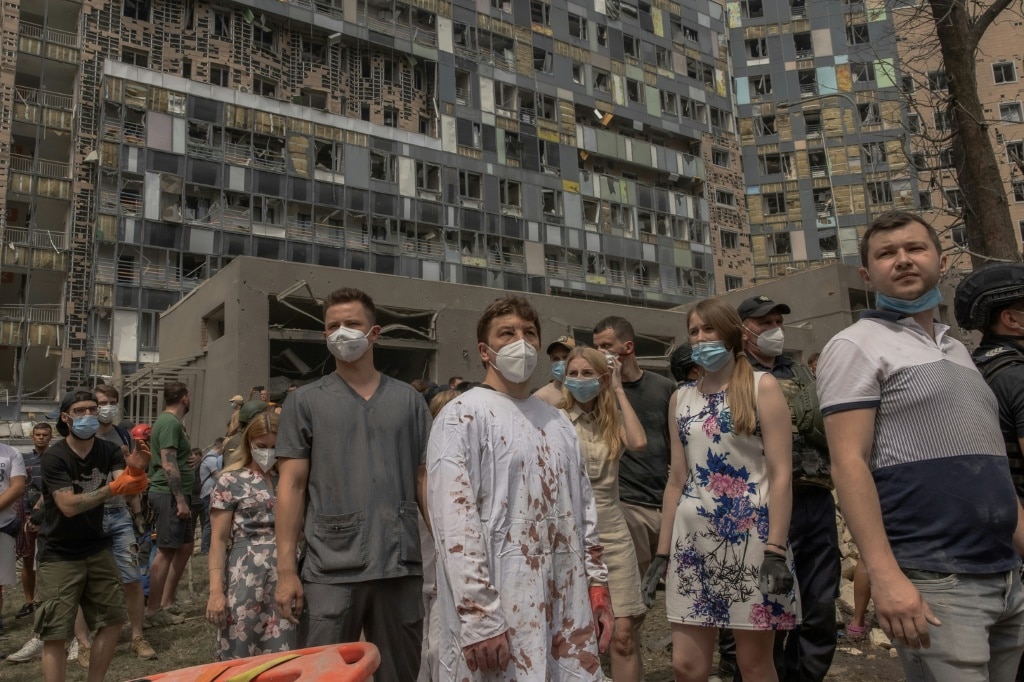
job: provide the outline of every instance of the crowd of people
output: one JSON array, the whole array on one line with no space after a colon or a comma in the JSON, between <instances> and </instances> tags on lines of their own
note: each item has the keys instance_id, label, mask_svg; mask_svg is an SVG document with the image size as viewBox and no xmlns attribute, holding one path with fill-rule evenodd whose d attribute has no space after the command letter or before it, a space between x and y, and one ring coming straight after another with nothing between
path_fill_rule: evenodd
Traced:
<instances>
[{"instance_id":1,"label":"crowd of people","mask_svg":"<svg viewBox=\"0 0 1024 682\"><path fill-rule=\"evenodd\" d=\"M1024 646L1024 594L1019 571L1024 544L1024 459L1024 265L981 268L961 282L954 307L960 325L985 334L973 358L936 318L945 263L935 231L920 216L895 212L878 218L862 237L860 273L877 304L803 365L784 355L787 305L758 295L732 307L719 298L699 301L687 311L685 337L670 357L671 380L640 366L634 327L622 316L596 321L592 348L564 335L546 345L551 380L533 393L542 345L541 319L527 298L502 296L482 312L475 330L481 381L401 382L376 370L373 351L381 332L373 300L361 290L339 288L324 301L324 336L335 370L308 385L290 387L282 403L271 404L265 387L231 397L227 432L204 451L193 450L183 423L192 401L185 383L164 386L165 409L147 435L118 425L118 392L108 385L71 393L61 402L58 429L65 439L51 445L49 424L36 425L31 456L0 445L0 582L15 582L14 554L21 558L25 604L18 617L32 615L45 680L62 680L68 641L89 652L89 680L102 680L127 616L134 654L153 656L142 628L181 623L175 592L198 533L210 574L206 619L218 630L214 656L219 660L366 639L382 652L377 680L603 680L602 653L616 682L644 679L640 640L647 612L663 589L676 680L708 680L717 645L720 673L749 681L824 680L835 655L840 564L834 492L860 550L858 611L847 632L863 633L868 589L881 627L896 645L908 680L1014 680ZM140 576L139 532L146 532L141 492L151 513L155 542L145 602Z\"/></svg>"}]
</instances>

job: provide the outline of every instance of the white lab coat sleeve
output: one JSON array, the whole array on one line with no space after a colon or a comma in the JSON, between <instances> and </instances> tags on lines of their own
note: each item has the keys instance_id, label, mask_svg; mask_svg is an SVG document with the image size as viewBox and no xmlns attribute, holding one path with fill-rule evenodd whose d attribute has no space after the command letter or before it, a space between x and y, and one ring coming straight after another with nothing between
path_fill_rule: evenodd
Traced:
<instances>
[{"instance_id":1,"label":"white lab coat sleeve","mask_svg":"<svg viewBox=\"0 0 1024 682\"><path fill-rule=\"evenodd\" d=\"M460 646L465 647L499 635L507 630L498 591L492 582L488 532L483 523L478 505L481 475L481 464L487 445L480 418L466 405L457 399L445 407L434 421L427 449L428 485L428 505L432 521L439 569L445 571L451 594L438 594L438 600L450 599L459 620Z\"/></svg>"},{"instance_id":2,"label":"white lab coat sleeve","mask_svg":"<svg viewBox=\"0 0 1024 682\"><path fill-rule=\"evenodd\" d=\"M589 478L583 465L583 457L581 451L577 459L580 463L580 488L582 495L584 546L586 553L584 559L586 572L589 584L601 583L608 584L608 573L607 568L602 559L603 549L599 536L596 504ZM577 451L579 446L577 441Z\"/></svg>"}]
</instances>

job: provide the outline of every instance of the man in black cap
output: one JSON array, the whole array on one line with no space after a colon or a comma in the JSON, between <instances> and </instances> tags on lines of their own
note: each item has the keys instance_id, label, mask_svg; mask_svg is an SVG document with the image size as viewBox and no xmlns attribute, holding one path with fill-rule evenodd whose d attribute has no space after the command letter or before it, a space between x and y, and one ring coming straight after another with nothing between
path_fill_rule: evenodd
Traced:
<instances>
[{"instance_id":1,"label":"man in black cap","mask_svg":"<svg viewBox=\"0 0 1024 682\"><path fill-rule=\"evenodd\" d=\"M97 400L91 392L81 389L67 394L61 402L58 430L66 439L49 448L42 460L43 521L39 533L44 542L38 556L37 585L34 630L43 641L42 672L46 682L62 681L66 674L65 641L72 636L76 614L80 605L88 628L96 631L90 659L89 680L104 680L125 618L125 603L120 574L112 551L112 540L103 530L103 504L111 496L139 494L147 488L148 478L144 472L127 471L121 447L94 436L99 427Z\"/></svg>"},{"instance_id":2,"label":"man in black cap","mask_svg":"<svg viewBox=\"0 0 1024 682\"><path fill-rule=\"evenodd\" d=\"M670 356L670 371L677 382L681 385L688 382L694 381L698 378L699 372L699 366L692 359L692 345L687 341L683 341L673 350Z\"/></svg>"},{"instance_id":3,"label":"man in black cap","mask_svg":"<svg viewBox=\"0 0 1024 682\"><path fill-rule=\"evenodd\" d=\"M999 406L999 421L1006 448L1011 476L1019 499L1024 500L1024 263L991 265L974 271L961 281L956 290L954 310L958 323L964 329L981 331L983 335L980 345L972 352L972 358L995 395ZM1016 674L1016 680L1024 681L1024 660Z\"/></svg>"},{"instance_id":4,"label":"man in black cap","mask_svg":"<svg viewBox=\"0 0 1024 682\"><path fill-rule=\"evenodd\" d=\"M836 647L835 602L839 593L841 566L828 450L817 400L813 375L810 370L782 354L784 347L783 316L791 313L789 306L762 295L746 299L736 308L743 325L744 351L754 370L769 372L778 380L787 398L793 423L793 501L789 535L802 607L802 623L787 633L779 632L775 641L775 663L780 680L821 681L830 668Z\"/></svg>"},{"instance_id":5,"label":"man in black cap","mask_svg":"<svg viewBox=\"0 0 1024 682\"><path fill-rule=\"evenodd\" d=\"M561 336L549 344L546 351L551 363L551 381L533 394L551 406L557 406L562 399L562 385L565 375L565 359L576 346L575 338L568 336Z\"/></svg>"}]
</instances>

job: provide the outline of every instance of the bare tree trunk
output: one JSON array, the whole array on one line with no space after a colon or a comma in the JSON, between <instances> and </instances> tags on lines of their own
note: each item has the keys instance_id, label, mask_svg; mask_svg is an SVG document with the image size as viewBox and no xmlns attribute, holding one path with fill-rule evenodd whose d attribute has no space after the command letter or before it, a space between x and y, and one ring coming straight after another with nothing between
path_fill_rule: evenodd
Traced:
<instances>
[{"instance_id":1,"label":"bare tree trunk","mask_svg":"<svg viewBox=\"0 0 1024 682\"><path fill-rule=\"evenodd\" d=\"M974 267L979 267L991 259L1021 261L1021 255L1018 251L1003 180L989 134L989 127L978 92L975 57L979 40L996 15L1010 4L1012 0L997 0L978 18L971 18L964 0L929 0L948 81L950 109L958 131L955 135L958 179L964 203L963 217Z\"/></svg>"}]
</instances>

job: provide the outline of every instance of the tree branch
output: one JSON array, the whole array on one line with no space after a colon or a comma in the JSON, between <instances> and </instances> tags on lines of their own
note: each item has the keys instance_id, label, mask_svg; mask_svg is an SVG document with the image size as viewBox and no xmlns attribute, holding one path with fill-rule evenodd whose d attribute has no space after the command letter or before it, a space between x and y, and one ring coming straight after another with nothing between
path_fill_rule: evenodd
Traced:
<instances>
[{"instance_id":1,"label":"tree branch","mask_svg":"<svg viewBox=\"0 0 1024 682\"><path fill-rule=\"evenodd\" d=\"M972 26L971 33L975 44L979 43L984 33L999 14L1015 1L1013 0L995 0L979 17L971 22Z\"/></svg>"}]
</instances>

